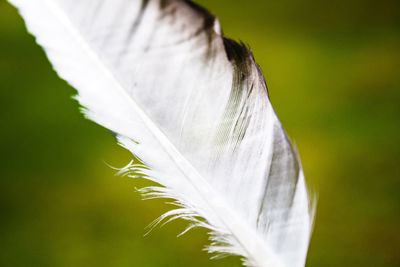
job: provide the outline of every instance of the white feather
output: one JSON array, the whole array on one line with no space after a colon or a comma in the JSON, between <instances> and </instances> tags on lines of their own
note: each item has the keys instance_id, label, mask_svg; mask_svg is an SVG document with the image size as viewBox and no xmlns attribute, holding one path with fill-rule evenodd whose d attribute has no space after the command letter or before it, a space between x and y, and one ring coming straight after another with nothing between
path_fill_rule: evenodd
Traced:
<instances>
[{"instance_id":1,"label":"white feather","mask_svg":"<svg viewBox=\"0 0 400 267\"><path fill-rule=\"evenodd\" d=\"M218 23L210 13L187 0L9 0L20 10L29 30L43 47L58 74L78 90L78 100L84 108L87 117L115 132L120 142L145 164L132 164L123 169L133 176L144 177L161 185L142 189L142 193L148 198L163 197L176 199L177 208L161 216L159 220L184 219L192 222L188 229L197 226L208 228L212 232L209 251L221 254L233 254L243 256L246 266L269 267L304 267L312 226L312 212L300 162L270 104L264 79L247 48L223 37Z\"/></svg>"}]
</instances>

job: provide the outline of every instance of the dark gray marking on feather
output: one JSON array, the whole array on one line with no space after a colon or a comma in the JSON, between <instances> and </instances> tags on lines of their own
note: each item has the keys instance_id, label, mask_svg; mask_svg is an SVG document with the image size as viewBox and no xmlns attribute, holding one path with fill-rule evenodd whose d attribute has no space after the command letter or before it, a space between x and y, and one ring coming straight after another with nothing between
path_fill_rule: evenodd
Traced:
<instances>
[{"instance_id":1,"label":"dark gray marking on feather","mask_svg":"<svg viewBox=\"0 0 400 267\"><path fill-rule=\"evenodd\" d=\"M199 16L203 21L201 25L191 34L189 36L185 36L173 42L166 45L153 44L153 42L151 42L152 38L150 40L144 50L145 52L150 50L152 47L163 48L177 46L192 40L197 37L204 33L207 39L206 43L206 47L205 60L213 59L215 54L215 50L212 44L214 39L217 35L214 29L214 25L216 20L214 16L208 11L202 7L190 1L182 1L182 2L174 0L160 0L159 5L160 10L159 23L165 23L166 16L172 20L167 23L172 23L181 16L184 9L179 6L181 4L187 5L190 10L194 13L192 16ZM187 23L182 25L182 33L185 27L194 27L190 22L190 18ZM204 40L202 35L198 40L200 45L204 45Z\"/></svg>"},{"instance_id":2,"label":"dark gray marking on feather","mask_svg":"<svg viewBox=\"0 0 400 267\"><path fill-rule=\"evenodd\" d=\"M142 0L141 5L139 12L140 13L136 16L135 20L132 24L128 32L128 34L125 41L127 46L129 45L133 37L137 31L140 24L142 20L146 9L148 5L150 0ZM125 48L124 51L126 50Z\"/></svg>"},{"instance_id":3,"label":"dark gray marking on feather","mask_svg":"<svg viewBox=\"0 0 400 267\"><path fill-rule=\"evenodd\" d=\"M172 4L175 2L176 3L174 0L161 0L159 4L161 5L159 7L161 11L157 22L157 23L161 24L166 23L173 23L177 16L176 14L177 12L177 6ZM158 28L159 27L155 26L153 31L152 31L150 36L146 42L147 44L143 50L144 52L148 52L152 47L162 48L166 48L170 46L174 46L178 42L166 45L159 45L155 46L153 41L156 35ZM171 21L165 22L166 17L171 19ZM181 42L180 40L179 43Z\"/></svg>"},{"instance_id":4,"label":"dark gray marking on feather","mask_svg":"<svg viewBox=\"0 0 400 267\"><path fill-rule=\"evenodd\" d=\"M203 20L202 25L197 29L189 36L183 38L169 45L170 46L179 45L186 42L191 40L199 36L204 33L207 38L207 49L205 59L210 59L214 56L212 44L213 40L216 35L214 29L214 25L216 20L214 16L210 12L204 8L192 2L193 1L184 0L182 4L185 4L196 14L200 16ZM160 8L162 12L160 19L162 19L167 16L171 16L172 18L179 17L177 4L182 3L175 0L160 0ZM189 20L189 25L182 24L183 28L188 27L192 27Z\"/></svg>"},{"instance_id":5,"label":"dark gray marking on feather","mask_svg":"<svg viewBox=\"0 0 400 267\"><path fill-rule=\"evenodd\" d=\"M248 126L249 126L251 118L251 114L249 105L247 103L248 99L249 99L254 88L254 83L252 83L247 93L246 99L242 105L241 109L238 116L238 119L235 124L233 128L233 132L238 134L238 135L234 148L234 152L238 146L244 138L246 134Z\"/></svg>"},{"instance_id":6,"label":"dark gray marking on feather","mask_svg":"<svg viewBox=\"0 0 400 267\"><path fill-rule=\"evenodd\" d=\"M197 4L191 1L187 0L183 1L195 11L199 14L203 16L205 20L203 25L205 29L210 27L213 26L215 20L215 16L211 14L208 10Z\"/></svg>"},{"instance_id":7,"label":"dark gray marking on feather","mask_svg":"<svg viewBox=\"0 0 400 267\"><path fill-rule=\"evenodd\" d=\"M125 39L125 43L124 46L119 54L118 61L119 62L121 61L124 55L127 51L131 43L132 39L137 31L140 24L143 18L145 11L148 6L150 0L142 0L139 12L134 21L130 27L128 31L128 33Z\"/></svg>"},{"instance_id":8,"label":"dark gray marking on feather","mask_svg":"<svg viewBox=\"0 0 400 267\"><path fill-rule=\"evenodd\" d=\"M300 167L297 156L286 134L280 125L275 125L273 135L274 140L273 145L273 152L269 171L264 193L260 205L257 220L257 226L262 227L260 220L261 216L265 218L270 218L269 222L264 222L262 223L274 224L274 218L278 217L279 221L283 217L286 221L290 215L290 207L292 207L297 186L299 179ZM282 192L282 184L289 185L289 192ZM271 214L274 212L279 212L279 210L285 210L284 214ZM276 205L280 202L280 206ZM265 213L269 214L271 215L265 215Z\"/></svg>"},{"instance_id":9,"label":"dark gray marking on feather","mask_svg":"<svg viewBox=\"0 0 400 267\"><path fill-rule=\"evenodd\" d=\"M232 105L230 109L238 112L236 121L232 131L233 136L236 136L236 141L233 150L236 150L243 139L245 135L251 120L251 116L248 116L249 112L248 100L254 88L253 82L250 85L251 73L251 65L253 62L251 59L251 54L248 48L242 43L238 43L229 39L225 38L224 41L225 50L227 54L228 60L230 60L233 66L234 71L232 83L232 89L230 98L227 105ZM236 102L231 100L238 97L242 101Z\"/></svg>"},{"instance_id":10,"label":"dark gray marking on feather","mask_svg":"<svg viewBox=\"0 0 400 267\"><path fill-rule=\"evenodd\" d=\"M246 72L246 70L241 68L244 67L248 65L249 61L249 57L251 57L251 53L246 45L243 44L224 37L223 42L226 54L229 61L230 61L237 66L234 67L239 67L239 68L242 72Z\"/></svg>"},{"instance_id":11,"label":"dark gray marking on feather","mask_svg":"<svg viewBox=\"0 0 400 267\"><path fill-rule=\"evenodd\" d=\"M269 100L271 101L269 94L268 85L266 81L266 79L265 79L260 66L258 65L256 65L258 73L259 73L258 78L259 76L259 84L262 84L264 89L265 89L266 92Z\"/></svg>"},{"instance_id":12,"label":"dark gray marking on feather","mask_svg":"<svg viewBox=\"0 0 400 267\"><path fill-rule=\"evenodd\" d=\"M238 43L225 37L223 40L227 59L232 63L233 73L231 91L222 119L219 126L215 145L224 147L226 141L232 139L228 137L235 137L233 146L231 145L229 149L236 150L245 136L252 117L248 116L249 112L248 100L254 89L252 78L254 74L250 71L254 63L251 56L251 53L243 43Z\"/></svg>"},{"instance_id":13,"label":"dark gray marking on feather","mask_svg":"<svg viewBox=\"0 0 400 267\"><path fill-rule=\"evenodd\" d=\"M216 35L216 33L214 29L214 26L216 22L216 20L215 16L206 9L199 5L189 0L184 0L184 2L196 12L203 17L203 25L190 37L193 38L199 35L204 31L207 37L207 48L206 59L210 59L213 58L214 54L213 52L212 43Z\"/></svg>"},{"instance_id":14,"label":"dark gray marking on feather","mask_svg":"<svg viewBox=\"0 0 400 267\"><path fill-rule=\"evenodd\" d=\"M160 0L160 8L163 10L164 9L172 3L177 1L175 0Z\"/></svg>"}]
</instances>

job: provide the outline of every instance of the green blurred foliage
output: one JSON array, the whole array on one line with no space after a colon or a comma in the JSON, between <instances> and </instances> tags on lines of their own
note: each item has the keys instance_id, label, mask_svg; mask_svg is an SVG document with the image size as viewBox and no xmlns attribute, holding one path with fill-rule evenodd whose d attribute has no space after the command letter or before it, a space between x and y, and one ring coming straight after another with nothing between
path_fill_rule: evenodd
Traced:
<instances>
[{"instance_id":1,"label":"green blurred foliage","mask_svg":"<svg viewBox=\"0 0 400 267\"><path fill-rule=\"evenodd\" d=\"M342 267L400 267L400 119L400 2L395 0L374 1L370 0L291 0L272 1L252 0L242 1L198 0L219 17L226 35L242 40L250 45L266 76L272 101L280 117L299 149L310 186L318 194L318 210L307 266ZM144 183L113 176L114 172L105 163L122 167L132 156L117 145L109 132L81 117L76 101L70 100L75 91L55 75L41 50L27 33L17 12L3 0L0 4L0 145L1 149L0 162L0 266L64 267L71 266L110 266L117 267L140 266L156 267L205 266L241 266L235 257L211 262L201 249L208 241L204 230L195 230L180 238L174 238L184 227L186 223L176 222L155 231L147 237L143 237L145 226L168 208L160 201L142 201L134 189Z\"/></svg>"}]
</instances>

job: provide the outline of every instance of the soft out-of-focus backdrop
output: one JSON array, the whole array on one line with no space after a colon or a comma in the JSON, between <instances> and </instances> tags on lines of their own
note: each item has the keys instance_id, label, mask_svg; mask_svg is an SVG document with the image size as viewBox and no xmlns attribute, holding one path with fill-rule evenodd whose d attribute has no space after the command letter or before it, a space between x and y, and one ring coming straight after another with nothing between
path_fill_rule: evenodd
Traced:
<instances>
[{"instance_id":1,"label":"soft out-of-focus backdrop","mask_svg":"<svg viewBox=\"0 0 400 267\"><path fill-rule=\"evenodd\" d=\"M311 244L307 266L342 267L400 267L400 2L396 0L334 0L330 1L314 0L279 1L249 0L244 1L198 0L218 16L227 35L242 40L250 45L267 78L271 97L279 116L299 148L310 186L317 192L319 202L314 235ZM71 100L74 91L55 75L41 50L27 33L21 19L13 8L0 0L0 217L0 266L65 267L110 266L117 267L140 266L152 267L241 266L235 257L212 262L201 248L207 242L204 231L196 230L180 238L174 238L186 224L176 222L154 231L150 236L142 237L145 232L144 227L167 208L159 201L141 201L134 188L141 184L127 178L113 176L115 172L106 165L122 166L130 160L130 155L117 146L112 135L100 127L82 118L75 101Z\"/></svg>"}]
</instances>

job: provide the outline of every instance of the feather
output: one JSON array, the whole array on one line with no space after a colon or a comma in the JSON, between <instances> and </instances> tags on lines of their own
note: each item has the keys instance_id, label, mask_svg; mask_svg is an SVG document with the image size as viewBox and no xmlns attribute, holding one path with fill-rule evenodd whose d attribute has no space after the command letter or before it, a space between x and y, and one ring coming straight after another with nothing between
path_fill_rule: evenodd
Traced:
<instances>
[{"instance_id":1,"label":"feather","mask_svg":"<svg viewBox=\"0 0 400 267\"><path fill-rule=\"evenodd\" d=\"M223 37L219 23L207 10L188 0L8 0L20 10L29 30L44 49L56 72L79 92L77 98L88 118L116 133L119 142L141 160L140 164L130 164L121 171L133 177L145 177L159 185L140 189L146 198L173 198L176 208L161 216L156 222L183 219L190 221L189 229L200 226L209 229L211 243L207 250L218 255L241 255L246 266L269 267L304 267L312 228L313 211L300 162L270 103L264 78L249 49L244 45Z\"/></svg>"}]
</instances>

